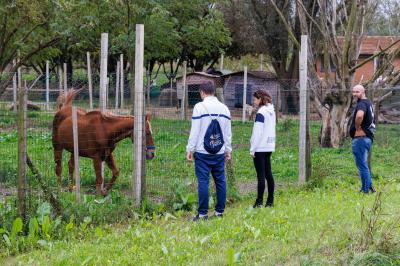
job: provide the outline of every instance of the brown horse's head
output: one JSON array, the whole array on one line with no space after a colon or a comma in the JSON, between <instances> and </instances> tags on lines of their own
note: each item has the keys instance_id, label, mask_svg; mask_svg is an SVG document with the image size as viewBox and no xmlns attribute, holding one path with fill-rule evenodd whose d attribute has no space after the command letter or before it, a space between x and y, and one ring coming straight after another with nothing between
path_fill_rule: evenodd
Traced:
<instances>
[{"instance_id":1,"label":"brown horse's head","mask_svg":"<svg viewBox=\"0 0 400 266\"><path fill-rule=\"evenodd\" d=\"M146 136L146 159L150 160L154 158L155 156L155 150L156 148L154 143L154 139L153 139L151 126L150 119L150 114L146 114L145 126Z\"/></svg>"}]
</instances>

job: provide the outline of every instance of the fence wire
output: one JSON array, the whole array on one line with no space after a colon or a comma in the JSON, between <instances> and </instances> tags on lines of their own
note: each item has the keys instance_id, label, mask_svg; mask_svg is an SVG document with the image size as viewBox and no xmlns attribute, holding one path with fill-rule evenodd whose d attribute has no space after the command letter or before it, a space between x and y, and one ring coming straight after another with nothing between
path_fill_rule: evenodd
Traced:
<instances>
[{"instance_id":1,"label":"fence wire","mask_svg":"<svg viewBox=\"0 0 400 266\"><path fill-rule=\"evenodd\" d=\"M195 104L200 101L199 87L195 85L188 86L188 103L185 117L182 117L182 98L179 98L176 84L169 82L162 86L145 86L146 102L146 112L151 114L152 132L156 148L155 159L146 161L146 193L150 200L159 203L169 203L181 201L184 193L196 191L196 179L193 165L187 162L185 158L186 145L190 130L191 115ZM246 121L242 122L243 110L243 83L234 84L231 90L225 87L216 94L221 100L229 98L235 99L228 106L232 115L233 147L233 173L240 193L256 192L256 173L249 152L249 145L255 111L252 107L252 92L259 88L270 90L276 109L278 121L276 131L277 138L276 149L272 157L272 170L277 183L296 182L298 177L299 109L299 97L298 82L293 80L279 81L272 83L248 86L245 109ZM46 78L31 74L25 74L22 79L28 90L28 130L27 149L29 155L50 188L54 191L59 191L56 175L52 141L52 127L54 116L57 110L57 97L69 88L83 89L74 101L74 105L90 112L90 99L88 81L85 75L78 75L67 80L67 85L55 74L50 76L49 83L48 98L46 87ZM16 122L18 114L13 111L13 85L11 79L6 90L0 97L0 180L2 197L6 200L15 196L17 184L17 155L18 143ZM332 162L322 159L328 151L320 148L319 136L322 122L317 107L311 103L310 121L313 168L315 175L335 175L338 169L330 168L335 160L338 165L352 159L348 140L344 144L343 153L331 157ZM378 91L380 96L389 91L393 92L391 96L384 99L380 106L379 123L395 123L391 125L382 125L383 130L378 129L375 144L381 148L392 148L393 131L400 133L399 123L400 119L400 90L397 86ZM129 74L125 74L124 85L121 93L120 80L116 74L110 74L108 79L107 94L107 113L111 116L132 115L133 103L130 86L132 79ZM118 143L114 151L115 163L119 171L119 175L112 189L127 197L131 197L133 163L132 140L128 137ZM79 163L81 182L81 190L83 194L96 194L96 179L92 159L81 157ZM71 153L64 151L62 161L62 184L65 191L68 185L68 162ZM93 75L92 110L99 108L99 76ZM39 186L28 169L28 193L37 197L42 197ZM106 165L104 175L106 185L113 174ZM310 90L310 101L315 96ZM350 97L351 93L350 87L346 92Z\"/></svg>"}]
</instances>

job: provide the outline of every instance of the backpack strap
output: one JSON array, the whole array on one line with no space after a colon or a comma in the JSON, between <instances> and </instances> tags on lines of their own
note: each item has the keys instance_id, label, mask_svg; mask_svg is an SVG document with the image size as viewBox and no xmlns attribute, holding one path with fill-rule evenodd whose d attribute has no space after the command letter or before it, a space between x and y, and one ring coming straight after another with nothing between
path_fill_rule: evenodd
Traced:
<instances>
[{"instance_id":1,"label":"backpack strap","mask_svg":"<svg viewBox=\"0 0 400 266\"><path fill-rule=\"evenodd\" d=\"M213 121L214 119L210 113L206 107L204 103L201 103L201 104L208 114ZM221 113L218 113L217 118L214 118L216 119L219 118L220 114Z\"/></svg>"}]
</instances>

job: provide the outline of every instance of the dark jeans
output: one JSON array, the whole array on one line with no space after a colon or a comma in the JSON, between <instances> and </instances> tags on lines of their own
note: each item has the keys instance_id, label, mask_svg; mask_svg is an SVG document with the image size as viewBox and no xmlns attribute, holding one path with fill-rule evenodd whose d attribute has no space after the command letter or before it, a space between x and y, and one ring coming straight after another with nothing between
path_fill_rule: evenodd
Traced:
<instances>
[{"instance_id":1,"label":"dark jeans","mask_svg":"<svg viewBox=\"0 0 400 266\"><path fill-rule=\"evenodd\" d=\"M225 154L208 154L194 153L195 163L195 171L198 181L198 196L199 202L198 213L205 216L208 212L209 200L209 178L210 172L213 177L216 188L217 204L216 202L215 211L223 214L225 208L226 200L226 188L225 165Z\"/></svg>"},{"instance_id":2,"label":"dark jeans","mask_svg":"<svg viewBox=\"0 0 400 266\"><path fill-rule=\"evenodd\" d=\"M255 168L257 173L258 184L257 189L257 197L256 204L263 204L263 198L265 187L265 180L267 180L268 191L267 204L273 204L274 198L274 181L271 168L271 156L272 152L255 152L255 158L253 159Z\"/></svg>"},{"instance_id":3,"label":"dark jeans","mask_svg":"<svg viewBox=\"0 0 400 266\"><path fill-rule=\"evenodd\" d=\"M367 137L359 137L352 140L352 151L354 155L356 165L359 171L359 175L361 180L361 189L363 193L368 193L372 187L372 182L370 170L368 166L368 154L371 148L372 144L372 140Z\"/></svg>"}]
</instances>

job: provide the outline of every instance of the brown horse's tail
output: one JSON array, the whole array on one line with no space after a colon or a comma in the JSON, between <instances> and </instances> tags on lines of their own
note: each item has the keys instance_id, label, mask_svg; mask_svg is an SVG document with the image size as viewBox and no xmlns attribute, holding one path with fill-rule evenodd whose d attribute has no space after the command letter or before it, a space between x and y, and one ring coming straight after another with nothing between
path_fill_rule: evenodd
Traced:
<instances>
[{"instance_id":1,"label":"brown horse's tail","mask_svg":"<svg viewBox=\"0 0 400 266\"><path fill-rule=\"evenodd\" d=\"M84 88L83 88L76 90L72 89L70 90L66 93L60 95L57 99L57 110L60 110L62 107L67 106L71 106L74 99Z\"/></svg>"}]
</instances>

